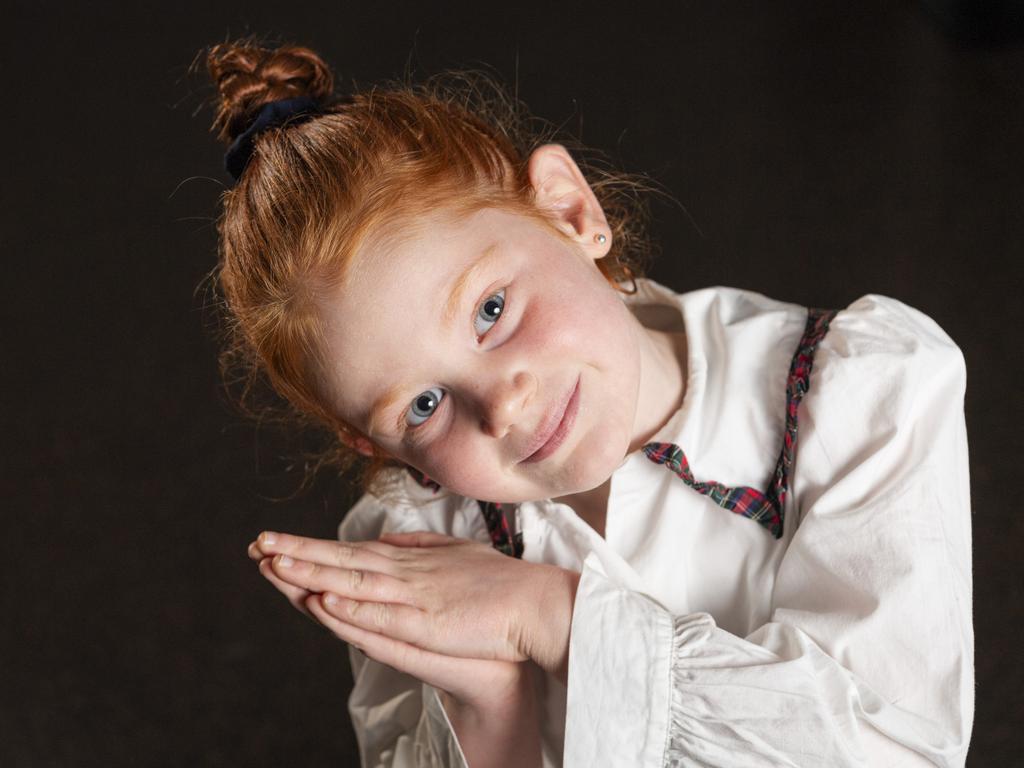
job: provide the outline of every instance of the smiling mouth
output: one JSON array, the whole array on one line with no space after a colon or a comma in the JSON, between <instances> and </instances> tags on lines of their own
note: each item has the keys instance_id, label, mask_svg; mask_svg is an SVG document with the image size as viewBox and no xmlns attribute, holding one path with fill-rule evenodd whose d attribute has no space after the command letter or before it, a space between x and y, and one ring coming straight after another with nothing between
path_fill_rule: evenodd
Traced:
<instances>
[{"instance_id":1,"label":"smiling mouth","mask_svg":"<svg viewBox=\"0 0 1024 768\"><path fill-rule=\"evenodd\" d=\"M535 439L541 441L541 445L521 461L531 463L541 461L555 452L561 445L572 430L579 406L579 377L569 396L560 407L544 425L538 431Z\"/></svg>"}]
</instances>

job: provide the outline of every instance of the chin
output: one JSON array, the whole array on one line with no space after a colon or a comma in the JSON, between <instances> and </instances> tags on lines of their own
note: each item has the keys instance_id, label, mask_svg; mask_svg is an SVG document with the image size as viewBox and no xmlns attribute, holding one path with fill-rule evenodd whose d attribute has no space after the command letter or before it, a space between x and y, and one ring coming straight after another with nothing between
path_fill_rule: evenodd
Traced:
<instances>
[{"instance_id":1,"label":"chin","mask_svg":"<svg viewBox=\"0 0 1024 768\"><path fill-rule=\"evenodd\" d=\"M587 450L577 452L566 465L564 477L567 489L551 496L582 492L593 489L605 482L622 463L628 453L629 443L629 435L604 435L587 438Z\"/></svg>"}]
</instances>

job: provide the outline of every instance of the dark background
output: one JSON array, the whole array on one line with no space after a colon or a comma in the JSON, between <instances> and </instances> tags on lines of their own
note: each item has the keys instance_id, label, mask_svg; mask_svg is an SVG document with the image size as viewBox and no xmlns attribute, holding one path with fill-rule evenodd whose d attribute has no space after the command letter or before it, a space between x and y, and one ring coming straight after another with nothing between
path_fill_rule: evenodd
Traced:
<instances>
[{"instance_id":1,"label":"dark background","mask_svg":"<svg viewBox=\"0 0 1024 768\"><path fill-rule=\"evenodd\" d=\"M667 12L630 1L609 10L544 2L517 7L396 2L380 4L250 2L230 9L192 0L176 4L12 3L3 11L3 174L0 178L3 447L0 469L4 562L0 587L0 766L335 766L359 764L345 705L351 678L344 646L297 614L261 579L245 554L246 543L263 527L331 537L353 496L339 480L324 474L309 492L279 503L301 480L287 458L294 444L233 414L221 392L201 281L216 261L213 219L226 178L209 126L208 84L186 72L199 47L244 33L267 33L315 47L336 68L342 87L399 75L489 64L540 115L565 126L628 170L647 172L669 189L683 207L655 200L653 233L663 252L651 275L679 290L725 283L808 305L841 307L868 291L893 295L931 314L965 350L969 374L967 401L974 511L977 710L969 766L1022 765L1022 520L1015 482L1021 458L1021 245L1024 240L1024 46L1011 23L1021 4L990 5L987 13L936 2L937 14L914 2L681 2Z\"/></svg>"}]
</instances>

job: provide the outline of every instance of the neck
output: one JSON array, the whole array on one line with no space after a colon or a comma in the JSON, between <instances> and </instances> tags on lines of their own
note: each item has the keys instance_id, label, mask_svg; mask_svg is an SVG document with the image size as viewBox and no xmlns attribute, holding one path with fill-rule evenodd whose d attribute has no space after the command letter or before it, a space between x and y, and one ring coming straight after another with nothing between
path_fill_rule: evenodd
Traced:
<instances>
[{"instance_id":1,"label":"neck","mask_svg":"<svg viewBox=\"0 0 1024 768\"><path fill-rule=\"evenodd\" d=\"M686 336L684 332L671 333L651 330L640 326L641 370L637 409L629 452L639 449L671 419L681 406L685 395L687 372L687 351Z\"/></svg>"},{"instance_id":2,"label":"neck","mask_svg":"<svg viewBox=\"0 0 1024 768\"><path fill-rule=\"evenodd\" d=\"M590 525L600 536L604 537L607 506L610 492L610 480L606 480L604 483L590 490L555 498L553 500L570 506L578 516Z\"/></svg>"}]
</instances>

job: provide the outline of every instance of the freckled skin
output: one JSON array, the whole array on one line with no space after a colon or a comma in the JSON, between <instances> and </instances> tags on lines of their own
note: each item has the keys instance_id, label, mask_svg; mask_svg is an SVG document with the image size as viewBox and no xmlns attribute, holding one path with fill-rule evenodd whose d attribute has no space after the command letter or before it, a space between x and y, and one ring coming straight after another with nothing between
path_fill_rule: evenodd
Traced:
<instances>
[{"instance_id":1,"label":"freckled skin","mask_svg":"<svg viewBox=\"0 0 1024 768\"><path fill-rule=\"evenodd\" d=\"M401 243L377 246L370 239L356 258L351 278L326 307L329 358L335 363L329 374L338 412L356 426L367 430L370 404L396 384L405 384L401 412L424 390L439 386L446 394L427 422L403 435L382 433L371 436L380 447L458 493L475 498L513 502L558 496L590 489L603 483L622 461L635 437L646 332L583 250L535 220L501 210L486 209L461 219L438 215ZM551 456L534 463L521 461L543 420L571 391L579 378L579 408L572 432ZM468 286L451 327L446 329L441 315L452 284L461 272L495 242L499 256ZM472 322L486 297L505 288L505 311L479 341Z\"/></svg>"}]
</instances>

